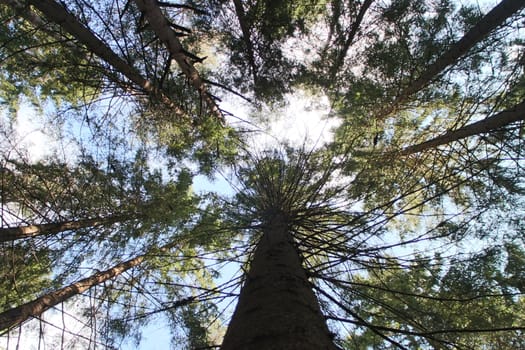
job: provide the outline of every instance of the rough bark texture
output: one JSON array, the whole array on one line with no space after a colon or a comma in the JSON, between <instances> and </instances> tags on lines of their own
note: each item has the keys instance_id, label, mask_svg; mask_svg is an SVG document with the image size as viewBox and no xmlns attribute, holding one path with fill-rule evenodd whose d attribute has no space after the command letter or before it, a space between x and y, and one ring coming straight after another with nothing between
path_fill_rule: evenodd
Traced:
<instances>
[{"instance_id":1,"label":"rough bark texture","mask_svg":"<svg viewBox=\"0 0 525 350\"><path fill-rule=\"evenodd\" d=\"M112 217L108 218L100 218L72 221L67 221L54 223L40 224L4 228L0 228L0 242L4 242L43 235L50 235L69 230L106 225L110 225L120 221L124 221L125 217Z\"/></svg>"},{"instance_id":2,"label":"rough bark texture","mask_svg":"<svg viewBox=\"0 0 525 350\"><path fill-rule=\"evenodd\" d=\"M112 268L102 272L99 272L87 278L78 281L70 285L54 291L25 304L0 313L0 331L11 328L25 321L30 317L38 317L44 312L56 305L65 301L74 296L82 293L92 287L121 274L125 271L143 262L144 256L142 255L117 265Z\"/></svg>"},{"instance_id":3,"label":"rough bark texture","mask_svg":"<svg viewBox=\"0 0 525 350\"><path fill-rule=\"evenodd\" d=\"M305 272L301 265L300 257L294 246L286 225L278 219L272 222L266 229L256 249L245 284L242 289L237 306L225 336L221 350L255 350L260 349L269 350L273 349L286 350L292 349L301 350L310 350L337 349L333 343L328 329L319 307L318 302L310 286Z\"/></svg>"},{"instance_id":4,"label":"rough bark texture","mask_svg":"<svg viewBox=\"0 0 525 350\"><path fill-rule=\"evenodd\" d=\"M503 111L493 116L465 126L456 130L450 131L440 136L416 145L410 146L401 151L401 155L409 155L442 145L450 143L470 136L477 135L490 132L516 121L525 120L525 100L511 109Z\"/></svg>"},{"instance_id":5,"label":"rough bark texture","mask_svg":"<svg viewBox=\"0 0 525 350\"><path fill-rule=\"evenodd\" d=\"M453 64L461 57L467 53L469 49L482 40L492 31L502 24L509 18L525 6L525 1L521 0L503 0L487 14L458 41L454 44L422 73L421 76L404 89L390 106L382 110L378 114L378 118L385 118L391 113L395 111L398 106L406 101L410 96L424 88L429 84L447 67Z\"/></svg>"},{"instance_id":6,"label":"rough bark texture","mask_svg":"<svg viewBox=\"0 0 525 350\"><path fill-rule=\"evenodd\" d=\"M59 25L92 52L105 61L148 94L158 98L176 114L184 118L188 114L148 80L143 77L137 70L121 58L109 47L92 33L91 30L78 21L75 16L68 12L66 8L60 4L52 0L29 0L28 2L44 14L46 18ZM17 2L13 0L0 0L1 2L11 4Z\"/></svg>"}]
</instances>

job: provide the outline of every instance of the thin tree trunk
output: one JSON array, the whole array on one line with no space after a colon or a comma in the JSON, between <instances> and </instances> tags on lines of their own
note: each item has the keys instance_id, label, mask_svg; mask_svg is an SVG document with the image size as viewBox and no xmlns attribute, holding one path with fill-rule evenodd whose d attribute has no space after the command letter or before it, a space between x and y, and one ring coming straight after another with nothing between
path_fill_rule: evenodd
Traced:
<instances>
[{"instance_id":1,"label":"thin tree trunk","mask_svg":"<svg viewBox=\"0 0 525 350\"><path fill-rule=\"evenodd\" d=\"M242 288L237 306L230 323L220 350L241 350L248 349L313 350L336 349L315 296L308 281L306 273L301 264L300 256L294 246L286 224L282 217L276 216L265 229L262 237L257 246L245 284Z\"/></svg>"},{"instance_id":2,"label":"thin tree trunk","mask_svg":"<svg viewBox=\"0 0 525 350\"><path fill-rule=\"evenodd\" d=\"M365 14L368 10L374 0L365 0L362 5L354 22L351 27L349 34L344 43L343 47L336 57L336 60L334 64L331 69L331 74L333 78L342 66L350 46L354 41L356 35L360 27Z\"/></svg>"},{"instance_id":3,"label":"thin tree trunk","mask_svg":"<svg viewBox=\"0 0 525 350\"><path fill-rule=\"evenodd\" d=\"M27 303L0 313L0 331L12 328L20 324L31 317L37 317L49 309L58 304L66 301L72 297L80 294L93 287L120 275L124 272L142 263L148 254L148 252L116 265L111 268L101 272L98 272L89 277L82 279L67 286L46 294L32 301ZM149 253L154 251L161 252L165 252L174 247L183 243L187 239L192 237L185 234L177 237L169 243L159 248L150 250Z\"/></svg>"},{"instance_id":4,"label":"thin tree trunk","mask_svg":"<svg viewBox=\"0 0 525 350\"><path fill-rule=\"evenodd\" d=\"M525 120L525 100L511 109L500 112L493 116L465 126L456 130L449 131L442 135L427 141L414 145L405 148L401 151L401 155L408 155L420 152L432 148L449 143L471 136L490 132L516 121Z\"/></svg>"},{"instance_id":5,"label":"thin tree trunk","mask_svg":"<svg viewBox=\"0 0 525 350\"><path fill-rule=\"evenodd\" d=\"M89 277L80 280L63 288L56 290L25 304L0 313L0 331L9 329L22 323L30 317L38 317L44 312L56 305L63 302L76 295L80 294L94 286L102 283L121 274L126 271L140 264L144 259L144 254L122 263L102 272L99 272Z\"/></svg>"},{"instance_id":6,"label":"thin tree trunk","mask_svg":"<svg viewBox=\"0 0 525 350\"><path fill-rule=\"evenodd\" d=\"M471 48L487 36L492 31L502 24L509 18L525 6L525 1L521 0L503 0L487 14L458 41L454 44L422 73L420 77L414 81L400 93L391 105L385 108L378 113L378 118L383 119L393 112L412 95L428 85L447 67L453 64Z\"/></svg>"},{"instance_id":7,"label":"thin tree trunk","mask_svg":"<svg viewBox=\"0 0 525 350\"><path fill-rule=\"evenodd\" d=\"M199 92L200 96L205 102L212 113L221 120L223 120L223 116L221 111L212 97L209 93L205 84L199 73L194 67L190 57L187 54L174 31L171 27L161 10L156 0L135 0L136 4L147 20L151 28L155 33L162 43L163 42L183 73L188 79L194 88Z\"/></svg>"},{"instance_id":8,"label":"thin tree trunk","mask_svg":"<svg viewBox=\"0 0 525 350\"><path fill-rule=\"evenodd\" d=\"M258 78L257 70L257 66L255 62L255 55L251 39L250 30L246 22L245 17L245 13L243 5L241 0L233 0L234 5L236 14L242 33L244 42L246 46L246 54L252 71L252 75L255 84L257 84Z\"/></svg>"},{"instance_id":9,"label":"thin tree trunk","mask_svg":"<svg viewBox=\"0 0 525 350\"><path fill-rule=\"evenodd\" d=\"M24 226L0 228L0 242L5 242L43 235L53 235L64 231L105 225L108 226L117 222L129 220L132 217L114 216L115 217L87 219L72 221L66 221L53 223L39 224Z\"/></svg>"},{"instance_id":10,"label":"thin tree trunk","mask_svg":"<svg viewBox=\"0 0 525 350\"><path fill-rule=\"evenodd\" d=\"M96 55L105 61L139 87L145 92L158 98L176 114L181 117L186 117L187 113L152 83L141 75L139 71L134 68L121 58L109 47L92 33L90 29L83 24L62 5L52 0L29 0L27 1L44 14L50 20L57 24ZM0 0L0 2L8 4L19 4L18 0ZM114 81L114 77L108 77Z\"/></svg>"}]
</instances>

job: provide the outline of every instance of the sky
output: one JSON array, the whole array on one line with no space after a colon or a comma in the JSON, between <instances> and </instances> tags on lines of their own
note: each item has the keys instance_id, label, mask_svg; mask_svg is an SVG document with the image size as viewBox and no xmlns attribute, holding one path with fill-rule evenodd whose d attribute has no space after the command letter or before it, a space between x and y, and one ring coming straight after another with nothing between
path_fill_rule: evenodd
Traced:
<instances>
[{"instance_id":1,"label":"sky","mask_svg":"<svg viewBox=\"0 0 525 350\"><path fill-rule=\"evenodd\" d=\"M310 150L318 149L332 140L333 136L331 131L339 124L339 120L333 116L329 118L330 108L328 98L324 96L319 97L306 95L308 94L300 91L287 96L287 106L282 110L268 111L269 117L263 121L251 119L248 109L241 105L232 104L227 101L221 106L228 111L235 111L236 116L243 120L247 120L260 127L260 131L249 136L248 141L249 149L258 152L269 149L278 149L284 144L299 148L304 144ZM218 193L231 196L234 192L231 187L229 174L220 174L212 182L204 176L200 175L195 178L194 187L195 192L204 192L212 189ZM231 118L226 122L232 124L236 122L238 118Z\"/></svg>"}]
</instances>

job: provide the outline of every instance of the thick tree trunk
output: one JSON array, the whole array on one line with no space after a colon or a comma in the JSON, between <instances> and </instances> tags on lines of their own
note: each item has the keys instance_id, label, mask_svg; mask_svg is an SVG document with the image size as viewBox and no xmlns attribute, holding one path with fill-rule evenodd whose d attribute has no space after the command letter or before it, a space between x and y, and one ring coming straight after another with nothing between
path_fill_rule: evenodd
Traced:
<instances>
[{"instance_id":1,"label":"thick tree trunk","mask_svg":"<svg viewBox=\"0 0 525 350\"><path fill-rule=\"evenodd\" d=\"M200 96L205 102L212 113L221 120L223 120L223 116L221 111L215 101L209 93L205 84L199 73L192 64L191 59L183 48L176 34L166 19L159 6L157 0L135 0L136 4L147 20L151 28L155 33L162 43L163 42L183 73L187 78L195 90L199 92Z\"/></svg>"},{"instance_id":2,"label":"thick tree trunk","mask_svg":"<svg viewBox=\"0 0 525 350\"><path fill-rule=\"evenodd\" d=\"M420 152L459 140L471 136L490 132L516 121L525 120L525 100L511 109L503 111L493 116L465 126L456 130L449 131L442 135L422 143L410 146L405 148L401 151L401 155L408 155Z\"/></svg>"},{"instance_id":3,"label":"thick tree trunk","mask_svg":"<svg viewBox=\"0 0 525 350\"><path fill-rule=\"evenodd\" d=\"M117 276L130 269L140 264L144 259L144 255L141 255L125 262L119 264L105 271L97 273L87 278L85 278L65 287L54 291L25 304L0 313L0 331L11 328L20 324L30 317L38 317L44 312L56 305L65 301L74 296L82 293L92 287Z\"/></svg>"},{"instance_id":4,"label":"thick tree trunk","mask_svg":"<svg viewBox=\"0 0 525 350\"><path fill-rule=\"evenodd\" d=\"M429 84L447 67L453 64L461 57L467 53L469 49L486 37L489 33L505 22L509 18L525 6L525 1L521 0L503 0L487 14L458 41L454 44L422 73L419 78L412 82L399 95L392 104L378 113L378 118L383 119L396 110L398 106L406 101L410 96L424 88Z\"/></svg>"},{"instance_id":5,"label":"thick tree trunk","mask_svg":"<svg viewBox=\"0 0 525 350\"><path fill-rule=\"evenodd\" d=\"M117 216L113 217L89 219L73 221L67 221L52 223L13 227L4 228L0 228L0 242L5 242L10 241L43 235L53 235L64 231L92 227L107 225L108 226L120 221L124 221L131 218Z\"/></svg>"},{"instance_id":6,"label":"thick tree trunk","mask_svg":"<svg viewBox=\"0 0 525 350\"><path fill-rule=\"evenodd\" d=\"M312 350L337 349L333 343L328 329L315 296L309 283L298 253L293 244L292 238L284 221L277 216L265 229L262 237L255 251L249 272L246 277L246 281L241 291L238 303L222 344L221 350L269 350L273 349L286 350L294 349L299 350Z\"/></svg>"},{"instance_id":7,"label":"thick tree trunk","mask_svg":"<svg viewBox=\"0 0 525 350\"><path fill-rule=\"evenodd\" d=\"M93 53L105 61L148 94L158 98L175 113L184 118L187 114L179 105L175 103L159 89L146 79L133 67L121 58L109 47L91 32L91 30L77 20L63 5L51 0L28 0L28 2L44 14L46 18L60 26L77 40L88 48ZM24 5L20 5L18 0L0 0L0 2L16 6L18 8ZM111 75L110 79L115 80ZM28 20L32 21L29 16Z\"/></svg>"}]
</instances>

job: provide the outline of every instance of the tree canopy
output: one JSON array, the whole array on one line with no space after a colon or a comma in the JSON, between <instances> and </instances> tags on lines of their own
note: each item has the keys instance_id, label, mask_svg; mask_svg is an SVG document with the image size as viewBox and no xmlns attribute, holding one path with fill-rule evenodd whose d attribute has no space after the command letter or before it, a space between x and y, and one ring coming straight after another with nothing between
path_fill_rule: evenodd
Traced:
<instances>
[{"instance_id":1,"label":"tree canopy","mask_svg":"<svg viewBox=\"0 0 525 350\"><path fill-rule=\"evenodd\" d=\"M339 349L516 349L525 347L525 197L524 173L525 67L525 1L519 0L486 1L423 0L289 1L256 0L170 1L142 0L0 0L0 349L42 345L59 348L119 349L146 346L158 332L177 349L220 349L225 334L225 348L235 348L235 306L240 294L243 311L257 308L243 290L263 270L259 256L273 252L268 227L284 231L278 240L301 271L301 288L312 291L316 319L327 322L317 330ZM328 138L307 137L299 143L290 140L300 127L298 122L286 131L290 139L276 139L270 130L281 118L302 112L290 108L299 100L308 104L315 117L333 125ZM269 145L261 141L269 135L275 141ZM306 112L297 119L308 123Z\"/></svg>"}]
</instances>

